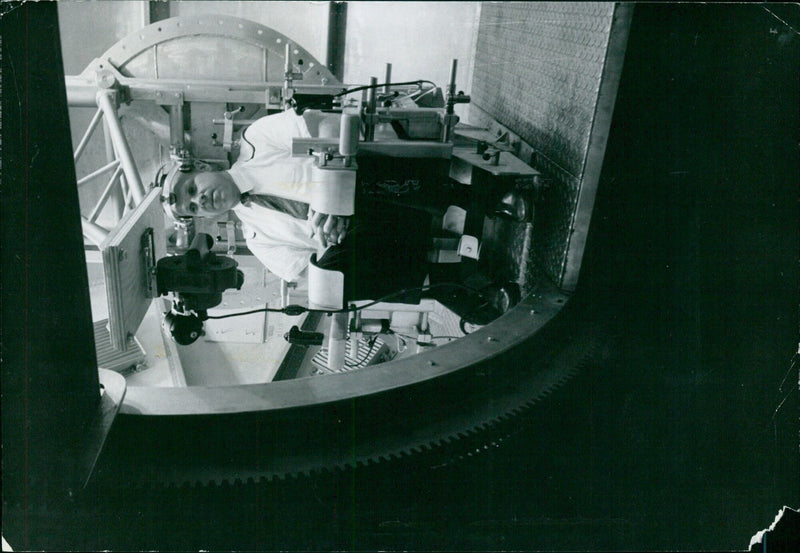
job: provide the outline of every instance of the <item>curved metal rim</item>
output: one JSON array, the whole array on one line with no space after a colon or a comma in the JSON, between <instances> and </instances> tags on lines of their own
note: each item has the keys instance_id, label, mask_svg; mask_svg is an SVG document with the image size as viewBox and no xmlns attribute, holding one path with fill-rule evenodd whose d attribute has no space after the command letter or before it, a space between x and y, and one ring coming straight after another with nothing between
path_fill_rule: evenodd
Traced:
<instances>
[{"instance_id":1,"label":"curved metal rim","mask_svg":"<svg viewBox=\"0 0 800 553\"><path fill-rule=\"evenodd\" d=\"M130 386L120 413L131 415L202 415L248 413L282 410L335 402L383 392L440 377L488 360L522 344L543 327L567 304L568 296L548 283L538 292L529 295L502 317L473 333L453 342L402 360L392 361L357 371L260 384L214 387L162 388Z\"/></svg>"},{"instance_id":2,"label":"curved metal rim","mask_svg":"<svg viewBox=\"0 0 800 553\"><path fill-rule=\"evenodd\" d=\"M113 45L99 58L90 63L83 72L93 74L99 67L100 59L106 59L115 67L120 68L147 49L170 40L190 36L206 35L232 38L261 47L283 58L285 44L289 43L293 45L294 55L301 56L307 61L303 64L308 68L302 74L321 73L308 80L313 81L324 79L331 85L340 84L337 78L329 71L327 67L289 37L270 28L246 19L231 16L215 15L202 15L194 17L175 17L156 22L126 36Z\"/></svg>"}]
</instances>

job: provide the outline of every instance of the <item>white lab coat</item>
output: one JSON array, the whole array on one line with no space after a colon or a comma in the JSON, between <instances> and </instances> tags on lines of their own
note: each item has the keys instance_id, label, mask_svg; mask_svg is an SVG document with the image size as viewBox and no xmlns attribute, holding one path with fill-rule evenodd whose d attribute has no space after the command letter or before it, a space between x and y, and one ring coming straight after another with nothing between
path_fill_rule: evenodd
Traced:
<instances>
[{"instance_id":1,"label":"white lab coat","mask_svg":"<svg viewBox=\"0 0 800 553\"><path fill-rule=\"evenodd\" d=\"M310 202L312 156L292 158L291 147L292 137L311 137L303 117L290 110L261 118L246 129L241 144L241 155L229 172L240 191L255 194L267 194L306 202ZM324 250L316 239L310 237L311 227L310 222L258 205L245 206L240 204L232 209L242 222L244 235L249 249L264 265L267 269L282 279L289 281L296 280L307 267L311 254L317 253L321 255Z\"/></svg>"}]
</instances>

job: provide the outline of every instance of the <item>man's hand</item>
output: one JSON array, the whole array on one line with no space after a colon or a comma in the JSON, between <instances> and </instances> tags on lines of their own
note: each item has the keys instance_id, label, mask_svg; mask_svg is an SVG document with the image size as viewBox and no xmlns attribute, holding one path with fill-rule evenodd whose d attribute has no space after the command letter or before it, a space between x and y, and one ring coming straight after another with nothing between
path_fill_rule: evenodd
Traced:
<instances>
[{"instance_id":1,"label":"man's hand","mask_svg":"<svg viewBox=\"0 0 800 553\"><path fill-rule=\"evenodd\" d=\"M315 236L323 247L339 244L345 238L349 222L349 217L331 215L319 212L309 209L308 217L311 224L311 237Z\"/></svg>"}]
</instances>

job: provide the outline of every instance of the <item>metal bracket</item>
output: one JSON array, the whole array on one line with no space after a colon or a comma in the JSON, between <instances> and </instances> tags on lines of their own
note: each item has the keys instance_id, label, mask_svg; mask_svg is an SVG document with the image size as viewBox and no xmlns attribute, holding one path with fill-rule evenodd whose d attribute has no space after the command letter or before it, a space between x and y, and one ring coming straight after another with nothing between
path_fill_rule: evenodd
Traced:
<instances>
[{"instance_id":1,"label":"metal bracket","mask_svg":"<svg viewBox=\"0 0 800 553\"><path fill-rule=\"evenodd\" d=\"M290 303L290 291L297 288L297 282L281 280L280 285L281 308L288 306Z\"/></svg>"},{"instance_id":2,"label":"metal bracket","mask_svg":"<svg viewBox=\"0 0 800 553\"><path fill-rule=\"evenodd\" d=\"M236 250L235 221L227 221L225 225L226 229L227 241L227 255L232 257Z\"/></svg>"},{"instance_id":3,"label":"metal bracket","mask_svg":"<svg viewBox=\"0 0 800 553\"><path fill-rule=\"evenodd\" d=\"M184 95L182 90L157 90L154 95L154 100L157 105L182 105L184 102Z\"/></svg>"},{"instance_id":4,"label":"metal bracket","mask_svg":"<svg viewBox=\"0 0 800 553\"><path fill-rule=\"evenodd\" d=\"M462 235L459 240L458 247L458 255L465 257L469 257L478 261L480 253L480 245L479 241L476 237L468 235Z\"/></svg>"},{"instance_id":5,"label":"metal bracket","mask_svg":"<svg viewBox=\"0 0 800 553\"><path fill-rule=\"evenodd\" d=\"M232 150L233 138L234 116L244 110L242 106L238 109L233 111L228 111L224 112L223 127L223 141L222 146L224 151L229 152Z\"/></svg>"},{"instance_id":6,"label":"metal bracket","mask_svg":"<svg viewBox=\"0 0 800 553\"><path fill-rule=\"evenodd\" d=\"M387 122L393 120L392 118L384 114L378 113L365 113L361 115L364 125L376 125L382 122Z\"/></svg>"},{"instance_id":7,"label":"metal bracket","mask_svg":"<svg viewBox=\"0 0 800 553\"><path fill-rule=\"evenodd\" d=\"M274 86L272 87L267 87L265 94L265 98L264 105L268 108L278 108L281 104L281 98L282 88Z\"/></svg>"},{"instance_id":8,"label":"metal bracket","mask_svg":"<svg viewBox=\"0 0 800 553\"><path fill-rule=\"evenodd\" d=\"M98 69L95 74L95 84L99 87L97 88L108 89L117 88L119 84L114 73L109 69L105 68L103 69Z\"/></svg>"},{"instance_id":9,"label":"metal bracket","mask_svg":"<svg viewBox=\"0 0 800 553\"><path fill-rule=\"evenodd\" d=\"M157 263L153 229L148 227L141 236L141 254L143 258L145 271L145 289L149 297L158 297L157 289L156 270Z\"/></svg>"}]
</instances>

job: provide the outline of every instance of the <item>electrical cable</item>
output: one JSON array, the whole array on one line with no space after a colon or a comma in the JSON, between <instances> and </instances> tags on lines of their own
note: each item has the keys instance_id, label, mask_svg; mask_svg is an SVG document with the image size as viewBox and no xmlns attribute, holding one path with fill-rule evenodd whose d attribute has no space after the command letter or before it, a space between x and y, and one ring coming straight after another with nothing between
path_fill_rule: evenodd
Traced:
<instances>
[{"instance_id":1,"label":"electrical cable","mask_svg":"<svg viewBox=\"0 0 800 553\"><path fill-rule=\"evenodd\" d=\"M377 341L377 336L372 339L368 341L369 348L366 353L364 357L365 360L369 360L371 354ZM344 361L345 368L354 369L361 368L360 363L356 362L357 363L349 362L345 356L345 363Z\"/></svg>"},{"instance_id":2,"label":"electrical cable","mask_svg":"<svg viewBox=\"0 0 800 553\"><path fill-rule=\"evenodd\" d=\"M421 86L423 83L431 85L431 88L427 89L420 97L437 88L435 83L428 80L420 79L420 80L395 83L383 83L372 85L365 85L346 90L333 95L332 98L337 98L354 92L358 92L364 90L389 86L417 85L420 89L412 94L415 94L423 91ZM325 109L329 107L317 103L303 106L303 109ZM295 108L298 107L294 99L292 101ZM411 96L410 94L405 97Z\"/></svg>"},{"instance_id":3,"label":"electrical cable","mask_svg":"<svg viewBox=\"0 0 800 553\"><path fill-rule=\"evenodd\" d=\"M417 338L406 334L397 332L393 330L390 330L386 333L399 336L407 340L416 341ZM460 338L464 336L449 336L443 335L441 336L431 336L431 340L444 339L448 339L452 340Z\"/></svg>"},{"instance_id":4,"label":"electrical cable","mask_svg":"<svg viewBox=\"0 0 800 553\"><path fill-rule=\"evenodd\" d=\"M438 87L433 85L426 89L419 87L412 92L408 93L403 96L399 96L399 94L396 90L393 97L389 98L393 103L399 100L411 99L415 102L421 98L435 91Z\"/></svg>"},{"instance_id":5,"label":"electrical cable","mask_svg":"<svg viewBox=\"0 0 800 553\"><path fill-rule=\"evenodd\" d=\"M334 97L340 97L352 93L370 89L391 86L418 85L425 83L429 84L434 87L437 85L433 82L428 80L420 79L421 80L393 83L384 83L372 85L364 85L343 91L334 95Z\"/></svg>"},{"instance_id":6,"label":"electrical cable","mask_svg":"<svg viewBox=\"0 0 800 553\"><path fill-rule=\"evenodd\" d=\"M400 333L390 330L388 334L394 335L403 339L404 343L407 340L417 342L419 339L406 334ZM443 339L454 340L461 338L457 336L431 336L431 340ZM417 344L423 347L435 347L437 344L419 343Z\"/></svg>"},{"instance_id":7,"label":"electrical cable","mask_svg":"<svg viewBox=\"0 0 800 553\"><path fill-rule=\"evenodd\" d=\"M336 310L326 309L313 309L294 304L281 308L263 308L242 312L223 315L212 316L208 316L207 319L221 319L265 312L282 313L291 316L296 316L306 312L313 313L324 313L328 314L357 312L392 298L416 291L426 291L438 288L448 287L461 288L476 294L481 297L483 296L480 290L458 283L439 283L437 284L417 287L407 288L388 294L380 298L359 306L354 306Z\"/></svg>"},{"instance_id":8,"label":"electrical cable","mask_svg":"<svg viewBox=\"0 0 800 553\"><path fill-rule=\"evenodd\" d=\"M415 102L419 100L433 91L437 89L434 85L433 87L429 88L423 92L422 89L421 89L416 92L415 92L410 95Z\"/></svg>"}]
</instances>

